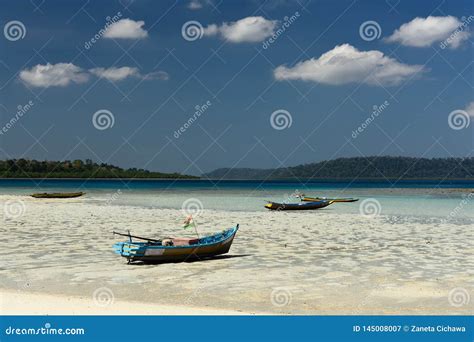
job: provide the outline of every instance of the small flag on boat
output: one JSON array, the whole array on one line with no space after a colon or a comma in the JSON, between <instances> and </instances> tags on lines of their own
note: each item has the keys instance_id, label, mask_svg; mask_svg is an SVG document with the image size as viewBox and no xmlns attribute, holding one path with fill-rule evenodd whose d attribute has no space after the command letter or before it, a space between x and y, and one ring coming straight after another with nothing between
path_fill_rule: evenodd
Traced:
<instances>
[{"instance_id":1,"label":"small flag on boat","mask_svg":"<svg viewBox=\"0 0 474 342\"><path fill-rule=\"evenodd\" d=\"M297 188L293 194L294 197L299 198L303 198L305 196L304 193L300 192Z\"/></svg>"},{"instance_id":2,"label":"small flag on boat","mask_svg":"<svg viewBox=\"0 0 474 342\"><path fill-rule=\"evenodd\" d=\"M196 227L195 223L193 219L192 215L190 215L184 220L183 224L183 228L187 228L191 226L192 226Z\"/></svg>"}]
</instances>

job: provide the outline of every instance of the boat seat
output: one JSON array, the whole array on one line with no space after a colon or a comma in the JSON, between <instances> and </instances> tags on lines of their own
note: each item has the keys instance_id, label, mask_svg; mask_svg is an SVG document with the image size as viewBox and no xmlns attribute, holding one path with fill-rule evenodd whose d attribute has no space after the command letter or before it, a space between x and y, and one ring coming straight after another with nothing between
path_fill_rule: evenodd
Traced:
<instances>
[{"instance_id":1,"label":"boat seat","mask_svg":"<svg viewBox=\"0 0 474 342\"><path fill-rule=\"evenodd\" d=\"M199 239L195 238L173 238L172 241L174 246L182 246L193 245L198 243Z\"/></svg>"}]
</instances>

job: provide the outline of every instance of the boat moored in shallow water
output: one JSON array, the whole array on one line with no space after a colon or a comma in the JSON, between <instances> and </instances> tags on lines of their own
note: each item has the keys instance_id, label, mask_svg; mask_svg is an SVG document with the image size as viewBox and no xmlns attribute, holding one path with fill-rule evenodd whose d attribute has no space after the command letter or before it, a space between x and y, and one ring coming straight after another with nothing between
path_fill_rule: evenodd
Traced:
<instances>
[{"instance_id":1,"label":"boat moored in shallow water","mask_svg":"<svg viewBox=\"0 0 474 342\"><path fill-rule=\"evenodd\" d=\"M306 202L296 203L284 203L268 202L265 206L265 208L272 210L311 210L323 208L328 206L334 202L330 201L323 200L321 201Z\"/></svg>"},{"instance_id":2,"label":"boat moored in shallow water","mask_svg":"<svg viewBox=\"0 0 474 342\"><path fill-rule=\"evenodd\" d=\"M84 192L73 192L71 193L35 193L31 195L32 197L37 198L74 198L82 196L86 193Z\"/></svg>"},{"instance_id":3,"label":"boat moored in shallow water","mask_svg":"<svg viewBox=\"0 0 474 342\"><path fill-rule=\"evenodd\" d=\"M355 202L359 200L358 198L337 198L317 197L311 197L303 196L305 197L301 197L301 201L307 202L322 201L326 200L327 201L331 201L337 203L351 202Z\"/></svg>"}]
</instances>

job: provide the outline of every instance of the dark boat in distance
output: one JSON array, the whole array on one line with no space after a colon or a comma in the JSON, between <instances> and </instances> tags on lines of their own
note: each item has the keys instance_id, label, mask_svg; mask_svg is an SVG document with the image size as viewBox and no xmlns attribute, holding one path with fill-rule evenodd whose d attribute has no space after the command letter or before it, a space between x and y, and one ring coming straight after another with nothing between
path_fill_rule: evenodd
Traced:
<instances>
[{"instance_id":1,"label":"dark boat in distance","mask_svg":"<svg viewBox=\"0 0 474 342\"><path fill-rule=\"evenodd\" d=\"M159 240L140 237L127 234L115 233L116 234L129 237L129 242L116 242L113 246L115 253L127 258L129 263L139 261L146 263L180 262L187 261L198 260L224 254L228 252L239 227L238 223L236 226L215 234L206 237L190 239L188 238L168 238ZM136 242L132 240L134 238L147 242Z\"/></svg>"},{"instance_id":2,"label":"dark boat in distance","mask_svg":"<svg viewBox=\"0 0 474 342\"><path fill-rule=\"evenodd\" d=\"M301 198L301 201L307 202L324 201L331 201L336 203L355 202L359 200L358 198L337 198L317 197L309 197L305 196Z\"/></svg>"},{"instance_id":3,"label":"dark boat in distance","mask_svg":"<svg viewBox=\"0 0 474 342\"><path fill-rule=\"evenodd\" d=\"M306 202L296 203L284 203L268 202L265 206L265 208L272 210L311 210L323 208L328 206L334 202L332 201L323 200L321 201Z\"/></svg>"},{"instance_id":4,"label":"dark boat in distance","mask_svg":"<svg viewBox=\"0 0 474 342\"><path fill-rule=\"evenodd\" d=\"M84 192L73 192L71 193L35 193L31 195L31 197L38 198L74 198L82 196L86 193Z\"/></svg>"}]
</instances>

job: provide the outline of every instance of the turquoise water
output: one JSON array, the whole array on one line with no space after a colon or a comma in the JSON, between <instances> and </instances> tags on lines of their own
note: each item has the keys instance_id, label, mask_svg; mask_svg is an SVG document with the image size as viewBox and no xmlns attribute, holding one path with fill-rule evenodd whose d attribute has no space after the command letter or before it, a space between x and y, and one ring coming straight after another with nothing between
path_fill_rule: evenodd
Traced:
<instances>
[{"instance_id":1,"label":"turquoise water","mask_svg":"<svg viewBox=\"0 0 474 342\"><path fill-rule=\"evenodd\" d=\"M229 180L220 181L214 180L106 180L94 179L86 180L64 179L48 179L44 180L34 179L0 179L0 190L4 188L34 188L39 190L44 189L73 189L82 190L105 189L116 189L120 187L124 187L135 190L193 189L253 189L257 188L273 190L274 189L298 189L302 190L321 189L356 188L423 188L427 189L432 188L474 188L474 180L398 180L356 181L341 181L333 180L300 182L292 181L261 181L237 180L233 181Z\"/></svg>"},{"instance_id":2,"label":"turquoise water","mask_svg":"<svg viewBox=\"0 0 474 342\"><path fill-rule=\"evenodd\" d=\"M344 214L357 214L364 199L374 198L379 202L382 215L390 215L395 220L402 220L406 217L414 217L424 220L447 217L455 210L456 214L451 221L462 224L471 223L474 218L474 196L470 196L466 189L474 189L474 181L404 181L394 182L384 181L370 182L364 181L354 182L328 181L320 182L256 181L246 181L170 180L10 180L0 180L0 195L28 195L35 192L70 191L84 191L88 194L80 200L107 205L123 205L150 208L159 208L180 209L186 200L192 199L192 203L203 209L241 211L266 211L263 206L267 200L281 202L298 202L293 193L297 190L311 196L342 197L358 197L361 201L354 203L337 203L323 210Z\"/></svg>"}]
</instances>

